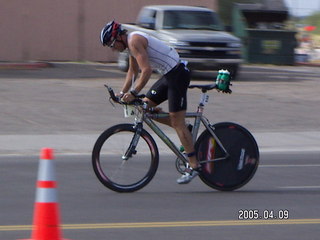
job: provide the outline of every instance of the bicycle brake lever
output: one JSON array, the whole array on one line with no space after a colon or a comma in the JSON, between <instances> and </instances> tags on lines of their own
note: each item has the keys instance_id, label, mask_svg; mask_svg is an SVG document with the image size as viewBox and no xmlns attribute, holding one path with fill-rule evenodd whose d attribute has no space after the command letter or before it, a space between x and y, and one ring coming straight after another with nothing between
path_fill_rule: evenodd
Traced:
<instances>
[{"instance_id":1,"label":"bicycle brake lever","mask_svg":"<svg viewBox=\"0 0 320 240\"><path fill-rule=\"evenodd\" d=\"M109 101L110 103L113 107L115 110L115 106L113 101L111 97L109 97Z\"/></svg>"},{"instance_id":2,"label":"bicycle brake lever","mask_svg":"<svg viewBox=\"0 0 320 240\"><path fill-rule=\"evenodd\" d=\"M119 103L121 102L119 97L115 95L115 94L112 88L107 86L106 84L105 87L106 87L108 91L110 96L109 100L111 103L110 99L114 100L112 101L118 103Z\"/></svg>"}]
</instances>

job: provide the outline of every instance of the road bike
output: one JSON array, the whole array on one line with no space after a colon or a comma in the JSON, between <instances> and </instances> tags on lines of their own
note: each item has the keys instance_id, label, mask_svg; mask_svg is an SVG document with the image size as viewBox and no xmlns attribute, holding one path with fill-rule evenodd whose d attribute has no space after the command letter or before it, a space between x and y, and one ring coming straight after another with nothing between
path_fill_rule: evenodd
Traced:
<instances>
[{"instance_id":1,"label":"road bike","mask_svg":"<svg viewBox=\"0 0 320 240\"><path fill-rule=\"evenodd\" d=\"M130 104L122 102L114 93L112 88L105 85L110 95L110 102L115 102L122 105L125 110L125 115L133 117L133 123L118 124L107 129L99 136L94 146L92 153L92 163L94 171L97 177L103 185L112 190L118 192L133 192L141 189L147 185L152 179L156 173L159 161L159 153L157 145L151 134L144 128L143 123L147 124L150 128L169 148L177 157L175 165L179 173L183 173L188 166L188 160L185 153L177 146L173 142L159 127L154 120L169 117L168 113L155 112L147 108L147 104L142 101L143 94ZM194 119L192 133L197 158L201 166L199 177L205 184L214 189L224 191L231 191L239 188L245 185L254 175L259 163L259 151L258 146L252 134L245 128L236 123L228 122L223 122L212 124L209 121L203 114L205 105L208 104L209 96L207 92L213 89L217 89L217 85L214 83L205 85L190 85L189 88L195 88L201 90L200 99L196 112L186 112L186 118ZM198 136L198 134L201 124L204 129L202 133Z\"/></svg>"}]
</instances>

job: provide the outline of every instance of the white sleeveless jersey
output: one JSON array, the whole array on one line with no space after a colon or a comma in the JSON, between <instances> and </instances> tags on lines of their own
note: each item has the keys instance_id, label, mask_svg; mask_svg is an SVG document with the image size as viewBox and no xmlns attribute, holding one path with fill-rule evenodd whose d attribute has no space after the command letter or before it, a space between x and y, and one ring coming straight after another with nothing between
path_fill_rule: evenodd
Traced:
<instances>
[{"instance_id":1,"label":"white sleeveless jersey","mask_svg":"<svg viewBox=\"0 0 320 240\"><path fill-rule=\"evenodd\" d=\"M179 55L174 48L171 47L154 37L148 34L142 32L136 31L132 32L128 35L128 41L130 41L130 39L133 35L137 34L142 36L146 38L148 42L148 44L147 51L151 67L156 70L163 74L163 75L167 73L176 66L179 62Z\"/></svg>"}]
</instances>

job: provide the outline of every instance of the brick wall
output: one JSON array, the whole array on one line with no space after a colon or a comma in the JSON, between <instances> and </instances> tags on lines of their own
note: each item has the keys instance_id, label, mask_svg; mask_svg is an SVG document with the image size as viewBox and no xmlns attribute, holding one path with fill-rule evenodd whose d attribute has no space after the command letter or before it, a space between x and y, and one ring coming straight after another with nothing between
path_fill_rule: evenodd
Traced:
<instances>
[{"instance_id":1,"label":"brick wall","mask_svg":"<svg viewBox=\"0 0 320 240\"><path fill-rule=\"evenodd\" d=\"M52 61L115 61L117 54L110 50L102 47L99 40L100 29L110 20L115 19L119 22L134 22L141 7L145 5L160 4L172 4L206 6L212 9L217 9L217 5L216 0L137 0L47 0L0 0L1 5L0 12L0 61L27 61L31 60Z\"/></svg>"}]
</instances>

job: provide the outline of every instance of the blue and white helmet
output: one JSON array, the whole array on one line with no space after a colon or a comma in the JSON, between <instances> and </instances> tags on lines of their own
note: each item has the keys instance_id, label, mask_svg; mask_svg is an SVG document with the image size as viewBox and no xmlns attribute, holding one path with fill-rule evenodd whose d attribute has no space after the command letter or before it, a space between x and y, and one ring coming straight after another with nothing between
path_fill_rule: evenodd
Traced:
<instances>
[{"instance_id":1,"label":"blue and white helmet","mask_svg":"<svg viewBox=\"0 0 320 240\"><path fill-rule=\"evenodd\" d=\"M108 43L112 41L119 35L123 32L122 27L121 29L121 24L118 23L114 21L111 21L110 23L109 21L101 31L100 38L100 40L103 46L107 45Z\"/></svg>"}]
</instances>

